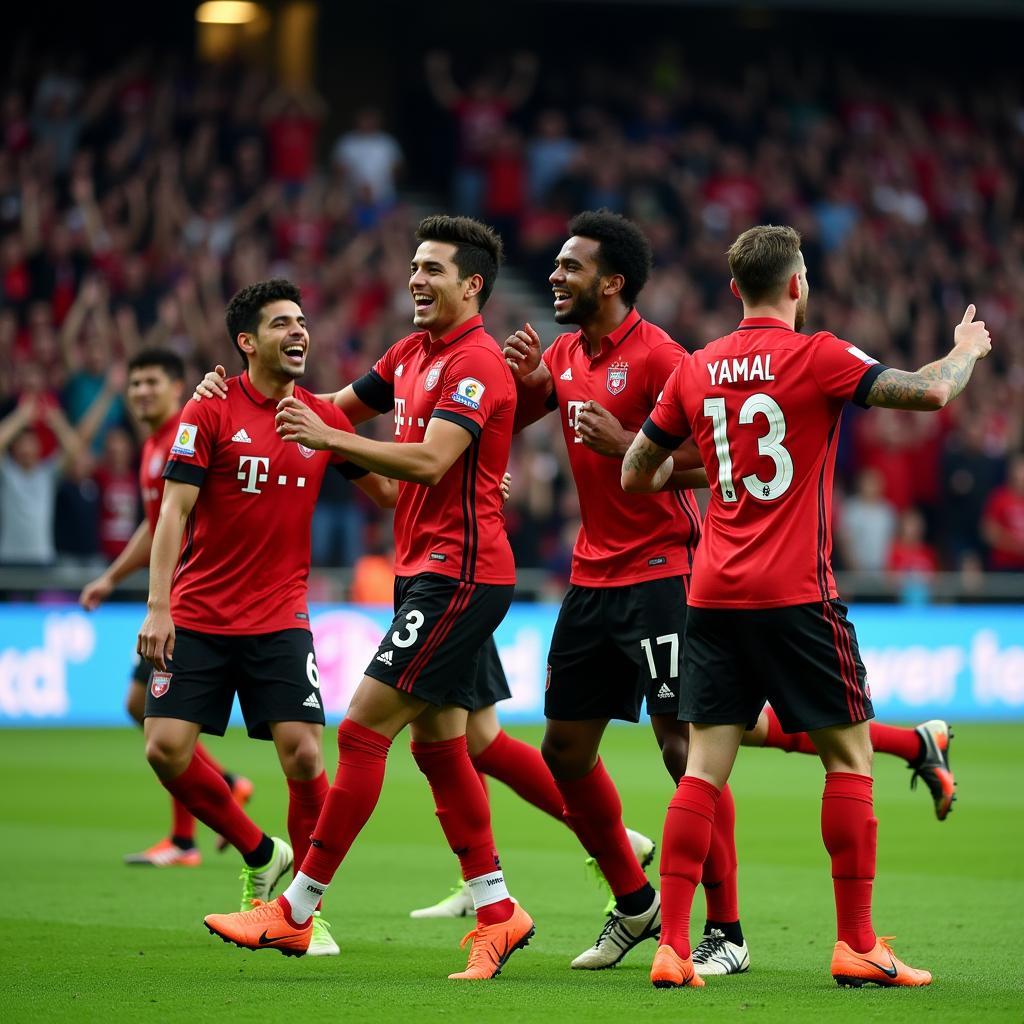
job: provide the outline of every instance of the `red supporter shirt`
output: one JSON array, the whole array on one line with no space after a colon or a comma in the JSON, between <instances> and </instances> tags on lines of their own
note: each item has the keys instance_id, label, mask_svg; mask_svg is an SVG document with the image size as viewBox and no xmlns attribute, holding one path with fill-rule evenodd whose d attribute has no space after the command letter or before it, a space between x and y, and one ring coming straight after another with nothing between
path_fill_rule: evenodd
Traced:
<instances>
[{"instance_id":1,"label":"red supporter shirt","mask_svg":"<svg viewBox=\"0 0 1024 1024\"><path fill-rule=\"evenodd\" d=\"M168 456L170 448L176 437L180 415L174 415L144 440L139 470L139 484L142 497L144 513L149 523L151 533L155 533L164 487L163 472Z\"/></svg>"},{"instance_id":2,"label":"red supporter shirt","mask_svg":"<svg viewBox=\"0 0 1024 1024\"><path fill-rule=\"evenodd\" d=\"M997 525L1015 539L1018 544L1024 546L1024 495L1016 493L1006 485L996 489L989 498L985 508L983 518ZM989 557L992 568L1007 571L1024 571L1024 553L992 547L989 552Z\"/></svg>"},{"instance_id":3,"label":"red supporter shirt","mask_svg":"<svg viewBox=\"0 0 1024 1024\"><path fill-rule=\"evenodd\" d=\"M99 538L102 553L107 560L113 560L121 553L137 528L138 496L135 476L130 470L120 474L115 474L100 466L95 475L100 494Z\"/></svg>"},{"instance_id":4,"label":"red supporter shirt","mask_svg":"<svg viewBox=\"0 0 1024 1024\"><path fill-rule=\"evenodd\" d=\"M852 345L825 331L808 337L771 318L749 318L733 333L714 341L680 364L666 385L662 399L643 428L650 440L673 449L692 432L711 481L711 500L696 556L688 603L696 607L762 608L804 604L838 597L830 562L832 485L840 418L845 401L864 403L873 381L885 368Z\"/></svg>"},{"instance_id":5,"label":"red supporter shirt","mask_svg":"<svg viewBox=\"0 0 1024 1024\"><path fill-rule=\"evenodd\" d=\"M435 342L426 331L413 333L393 344L368 373L353 383L355 393L365 404L383 413L394 408L395 443L422 442L430 418L440 418L463 426L474 439L436 486L401 481L394 522L396 575L406 577L428 572L468 581L492 584L514 584L516 568L505 529L500 483L508 462L516 403L514 382L497 343L484 329L481 316L475 316Z\"/></svg>"},{"instance_id":6,"label":"red supporter shirt","mask_svg":"<svg viewBox=\"0 0 1024 1024\"><path fill-rule=\"evenodd\" d=\"M186 524L184 544L171 589L171 615L176 626L212 634L263 634L291 628L309 629L307 582L310 563L311 518L326 467L341 457L281 440L274 429L277 400L260 395L245 374L230 380L226 400L189 401L183 408L163 477L199 487L199 495ZM310 407L330 426L351 431L352 425L341 410L296 385L294 396Z\"/></svg>"},{"instance_id":7,"label":"red supporter shirt","mask_svg":"<svg viewBox=\"0 0 1024 1024\"><path fill-rule=\"evenodd\" d=\"M576 418L583 403L592 399L611 412L630 433L638 431L657 402L667 379L687 352L668 335L632 309L621 325L603 340L599 354L592 359L581 331L560 335L542 355L555 385L548 407L558 411L580 504L581 526L574 548L570 582L581 586L602 587L623 586L642 581L689 574L700 533L700 514L691 492L675 491L646 495L625 494L620 486L621 461L595 453L575 433Z\"/></svg>"}]
</instances>

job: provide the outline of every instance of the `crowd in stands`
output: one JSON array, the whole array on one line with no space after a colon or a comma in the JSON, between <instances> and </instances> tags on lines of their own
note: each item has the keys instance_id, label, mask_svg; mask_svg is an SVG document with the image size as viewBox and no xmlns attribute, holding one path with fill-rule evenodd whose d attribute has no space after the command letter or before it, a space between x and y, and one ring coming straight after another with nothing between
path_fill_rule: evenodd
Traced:
<instances>
[{"instance_id":1,"label":"crowd in stands","mask_svg":"<svg viewBox=\"0 0 1024 1024\"><path fill-rule=\"evenodd\" d=\"M928 574L940 569L1024 570L1024 123L1020 83L959 85L955 80L818 60L753 62L715 71L667 49L645 64L580 61L571 77L550 78L543 58L517 54L500 73L461 79L457 60L435 52L423 62L423 101L452 133L449 208L484 218L503 230L511 263L548 303L547 274L572 212L605 206L637 220L653 242L656 268L638 303L642 313L692 349L732 328L740 311L728 288L724 251L734 236L754 222L790 223L802 232L811 285L808 330L830 329L890 366L915 368L945 353L966 304L973 301L992 332L994 348L963 397L938 416L849 409L840 454L836 561L841 568ZM120 400L124 361L143 345L166 345L183 354L196 377L217 362L240 369L223 324L224 302L239 286L270 275L289 277L301 286L314 347L308 386L327 391L349 382L409 328L408 263L417 214L401 201L403 187L422 185L412 154L418 149L377 109L334 111L346 125L336 140L327 134L329 107L317 93L285 91L259 70L231 75L139 51L112 68L86 70L86 62L26 52L6 70L0 120L0 563L102 562L118 553L140 515L131 479L140 440ZM545 569L564 582L579 515L557 425L551 418L516 444L508 522L520 565ZM340 478L326 484L314 526L314 563L352 565L361 554L386 552L389 526ZM498 292L486 309L490 332L500 339L523 318Z\"/></svg>"}]
</instances>

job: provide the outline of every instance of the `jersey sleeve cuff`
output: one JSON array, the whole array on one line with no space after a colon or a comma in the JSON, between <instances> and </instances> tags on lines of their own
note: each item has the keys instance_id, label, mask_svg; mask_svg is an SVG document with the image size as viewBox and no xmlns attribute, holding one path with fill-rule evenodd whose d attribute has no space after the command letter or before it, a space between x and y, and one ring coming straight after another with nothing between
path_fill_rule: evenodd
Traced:
<instances>
[{"instance_id":1,"label":"jersey sleeve cuff","mask_svg":"<svg viewBox=\"0 0 1024 1024\"><path fill-rule=\"evenodd\" d=\"M880 374L889 368L881 363L877 363L867 368L862 376L852 397L851 401L864 408L868 408L867 397L870 390L873 384Z\"/></svg>"},{"instance_id":2,"label":"jersey sleeve cuff","mask_svg":"<svg viewBox=\"0 0 1024 1024\"><path fill-rule=\"evenodd\" d=\"M381 413L390 412L394 406L394 387L386 381L374 370L372 369L361 377L354 381L352 385L354 393L363 403Z\"/></svg>"},{"instance_id":3,"label":"jersey sleeve cuff","mask_svg":"<svg viewBox=\"0 0 1024 1024\"><path fill-rule=\"evenodd\" d=\"M201 487L206 475L206 468L198 465L185 463L171 458L166 464L162 474L164 479L173 480L197 487Z\"/></svg>"},{"instance_id":4,"label":"jersey sleeve cuff","mask_svg":"<svg viewBox=\"0 0 1024 1024\"><path fill-rule=\"evenodd\" d=\"M671 435L656 425L649 416L641 428L647 438L659 446L666 449L673 451L680 446L684 438Z\"/></svg>"},{"instance_id":5,"label":"jersey sleeve cuff","mask_svg":"<svg viewBox=\"0 0 1024 1024\"><path fill-rule=\"evenodd\" d=\"M471 434L474 439L478 439L481 431L481 426L470 418L453 411L435 409L431 416L431 419L436 418L457 424L465 429Z\"/></svg>"},{"instance_id":6,"label":"jersey sleeve cuff","mask_svg":"<svg viewBox=\"0 0 1024 1024\"><path fill-rule=\"evenodd\" d=\"M342 476L351 481L357 480L369 475L370 471L353 463L348 461L338 463L334 463L333 466Z\"/></svg>"}]
</instances>

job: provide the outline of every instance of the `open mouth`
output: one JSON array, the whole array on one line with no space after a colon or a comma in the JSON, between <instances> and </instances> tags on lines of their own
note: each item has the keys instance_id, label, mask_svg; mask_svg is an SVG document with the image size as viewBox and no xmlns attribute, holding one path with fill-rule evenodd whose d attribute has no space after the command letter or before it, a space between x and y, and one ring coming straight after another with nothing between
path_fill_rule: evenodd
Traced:
<instances>
[{"instance_id":1,"label":"open mouth","mask_svg":"<svg viewBox=\"0 0 1024 1024\"><path fill-rule=\"evenodd\" d=\"M304 362L306 351L304 345L297 343L285 347L283 350L284 355L287 361L295 365L300 365Z\"/></svg>"},{"instance_id":2,"label":"open mouth","mask_svg":"<svg viewBox=\"0 0 1024 1024\"><path fill-rule=\"evenodd\" d=\"M560 310L565 309L571 304L572 298L571 292L565 289L553 288L554 304L554 310Z\"/></svg>"},{"instance_id":3,"label":"open mouth","mask_svg":"<svg viewBox=\"0 0 1024 1024\"><path fill-rule=\"evenodd\" d=\"M413 296L415 308L418 313L429 309L434 305L435 301L434 297L425 293L414 293Z\"/></svg>"}]
</instances>

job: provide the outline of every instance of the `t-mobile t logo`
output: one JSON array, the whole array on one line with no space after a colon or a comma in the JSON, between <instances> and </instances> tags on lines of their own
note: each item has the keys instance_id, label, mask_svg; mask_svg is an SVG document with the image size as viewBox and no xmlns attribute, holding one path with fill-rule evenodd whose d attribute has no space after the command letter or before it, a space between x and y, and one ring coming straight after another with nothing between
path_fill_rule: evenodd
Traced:
<instances>
[{"instance_id":1,"label":"t-mobile t logo","mask_svg":"<svg viewBox=\"0 0 1024 1024\"><path fill-rule=\"evenodd\" d=\"M244 482L243 493L259 494L263 492L255 485L267 482L270 459L266 457L248 456L240 456L239 461L239 469L236 477Z\"/></svg>"},{"instance_id":2,"label":"t-mobile t logo","mask_svg":"<svg viewBox=\"0 0 1024 1024\"><path fill-rule=\"evenodd\" d=\"M401 434L402 428L406 421L404 414L406 406L406 399L402 398L395 398L394 405L395 435L397 436Z\"/></svg>"},{"instance_id":3,"label":"t-mobile t logo","mask_svg":"<svg viewBox=\"0 0 1024 1024\"><path fill-rule=\"evenodd\" d=\"M574 432L574 443L582 443L582 438L577 434L575 434L579 414L585 403L582 401L569 401L567 404L567 416L569 429Z\"/></svg>"}]
</instances>

